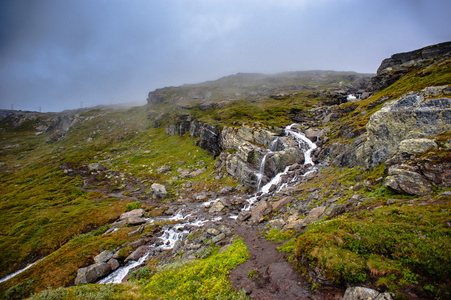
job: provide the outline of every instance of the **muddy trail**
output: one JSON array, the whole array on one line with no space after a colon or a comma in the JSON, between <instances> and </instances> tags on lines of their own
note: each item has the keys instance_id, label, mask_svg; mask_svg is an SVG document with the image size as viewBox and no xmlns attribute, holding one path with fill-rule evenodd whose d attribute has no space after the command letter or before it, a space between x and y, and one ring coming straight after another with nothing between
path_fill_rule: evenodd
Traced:
<instances>
[{"instance_id":1,"label":"muddy trail","mask_svg":"<svg viewBox=\"0 0 451 300\"><path fill-rule=\"evenodd\" d=\"M322 299L342 299L344 291L332 288L323 288L315 292L311 292L310 286L302 276L297 271L292 268L290 264L286 259L286 254L280 252L275 248L281 244L268 241L263 237L262 238L255 229L242 224L234 227L234 233L243 239L248 248L250 259L230 271L229 278L236 290L244 289L250 299L268 300L309 299L319 300Z\"/></svg>"}]
</instances>

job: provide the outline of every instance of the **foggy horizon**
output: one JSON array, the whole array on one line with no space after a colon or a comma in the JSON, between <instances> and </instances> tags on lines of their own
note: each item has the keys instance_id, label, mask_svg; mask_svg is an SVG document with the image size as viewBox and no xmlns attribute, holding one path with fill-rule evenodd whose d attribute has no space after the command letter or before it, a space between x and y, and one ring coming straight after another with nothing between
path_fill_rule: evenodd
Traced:
<instances>
[{"instance_id":1,"label":"foggy horizon","mask_svg":"<svg viewBox=\"0 0 451 300\"><path fill-rule=\"evenodd\" d=\"M396 53L406 52L451 40L451 2L443 0L397 0L367 1L349 0L338 2L330 0L312 1L308 0L218 1L196 0L144 1L96 0L59 1L53 0L32 1L20 0L5 0L0 2L0 109L28 110L33 111L54 112L85 107L126 103L139 101L144 104L149 92L159 88L204 82L239 73L271 74L315 70L351 71L361 73L375 73L382 60Z\"/></svg>"}]
</instances>

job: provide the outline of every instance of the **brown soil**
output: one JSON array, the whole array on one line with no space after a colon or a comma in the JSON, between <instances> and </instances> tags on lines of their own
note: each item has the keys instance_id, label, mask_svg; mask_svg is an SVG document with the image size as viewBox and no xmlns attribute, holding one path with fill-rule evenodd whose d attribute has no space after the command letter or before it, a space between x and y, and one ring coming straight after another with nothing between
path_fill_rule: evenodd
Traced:
<instances>
[{"instance_id":1,"label":"brown soil","mask_svg":"<svg viewBox=\"0 0 451 300\"><path fill-rule=\"evenodd\" d=\"M239 224L234 229L235 233L244 240L250 254L250 259L242 264L231 270L229 278L236 290L245 290L250 299L274 300L279 299L287 300L290 299L341 299L344 291L336 289L328 289L324 288L314 293L311 292L310 286L302 276L290 266L286 259L286 254L279 253L276 248L279 244L271 242L260 236L254 228Z\"/></svg>"}]
</instances>

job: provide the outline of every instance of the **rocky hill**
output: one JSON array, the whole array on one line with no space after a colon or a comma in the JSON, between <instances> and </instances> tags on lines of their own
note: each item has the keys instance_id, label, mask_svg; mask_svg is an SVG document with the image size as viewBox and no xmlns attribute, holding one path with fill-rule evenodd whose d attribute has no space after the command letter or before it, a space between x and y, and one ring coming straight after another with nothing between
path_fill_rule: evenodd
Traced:
<instances>
[{"instance_id":1,"label":"rocky hill","mask_svg":"<svg viewBox=\"0 0 451 300\"><path fill-rule=\"evenodd\" d=\"M450 42L391 56L383 61L376 75L326 71L291 72L273 75L237 74L206 83L163 88L149 93L146 106L128 109L104 107L48 114L33 112L3 112L0 130L0 212L0 290L2 298L9 299L226 299L442 299L450 298L451 242L451 73Z\"/></svg>"}]
</instances>

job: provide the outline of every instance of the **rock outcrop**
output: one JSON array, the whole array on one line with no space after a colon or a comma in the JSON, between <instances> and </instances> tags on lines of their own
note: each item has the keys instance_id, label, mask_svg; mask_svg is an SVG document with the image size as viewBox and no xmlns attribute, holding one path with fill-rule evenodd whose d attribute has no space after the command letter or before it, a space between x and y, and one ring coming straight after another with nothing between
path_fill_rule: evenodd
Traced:
<instances>
[{"instance_id":1,"label":"rock outcrop","mask_svg":"<svg viewBox=\"0 0 451 300\"><path fill-rule=\"evenodd\" d=\"M418 154L431 148L435 148L434 142L425 140L426 138L440 134L451 130L451 98L443 98L427 99L428 93L427 88L421 92L412 92L404 95L400 98L386 103L379 111L372 115L366 126L368 134L367 139L355 152L356 157L355 161L360 162L363 157L364 163L368 167L376 166L389 159L398 152L409 152ZM447 87L441 87L442 90Z\"/></svg>"},{"instance_id":2,"label":"rock outcrop","mask_svg":"<svg viewBox=\"0 0 451 300\"><path fill-rule=\"evenodd\" d=\"M451 57L451 42L445 42L408 52L395 54L388 58L383 60L377 71L377 76L373 77L367 91L370 92L375 92L380 91L391 85L410 72L412 67L417 67L432 63L436 63L442 61Z\"/></svg>"},{"instance_id":3,"label":"rock outcrop","mask_svg":"<svg viewBox=\"0 0 451 300\"><path fill-rule=\"evenodd\" d=\"M348 289L347 287L344 297L341 299L346 300L394 300L396 296L392 293L387 292L383 293L381 293L375 290L369 288L361 287L349 287Z\"/></svg>"}]
</instances>

